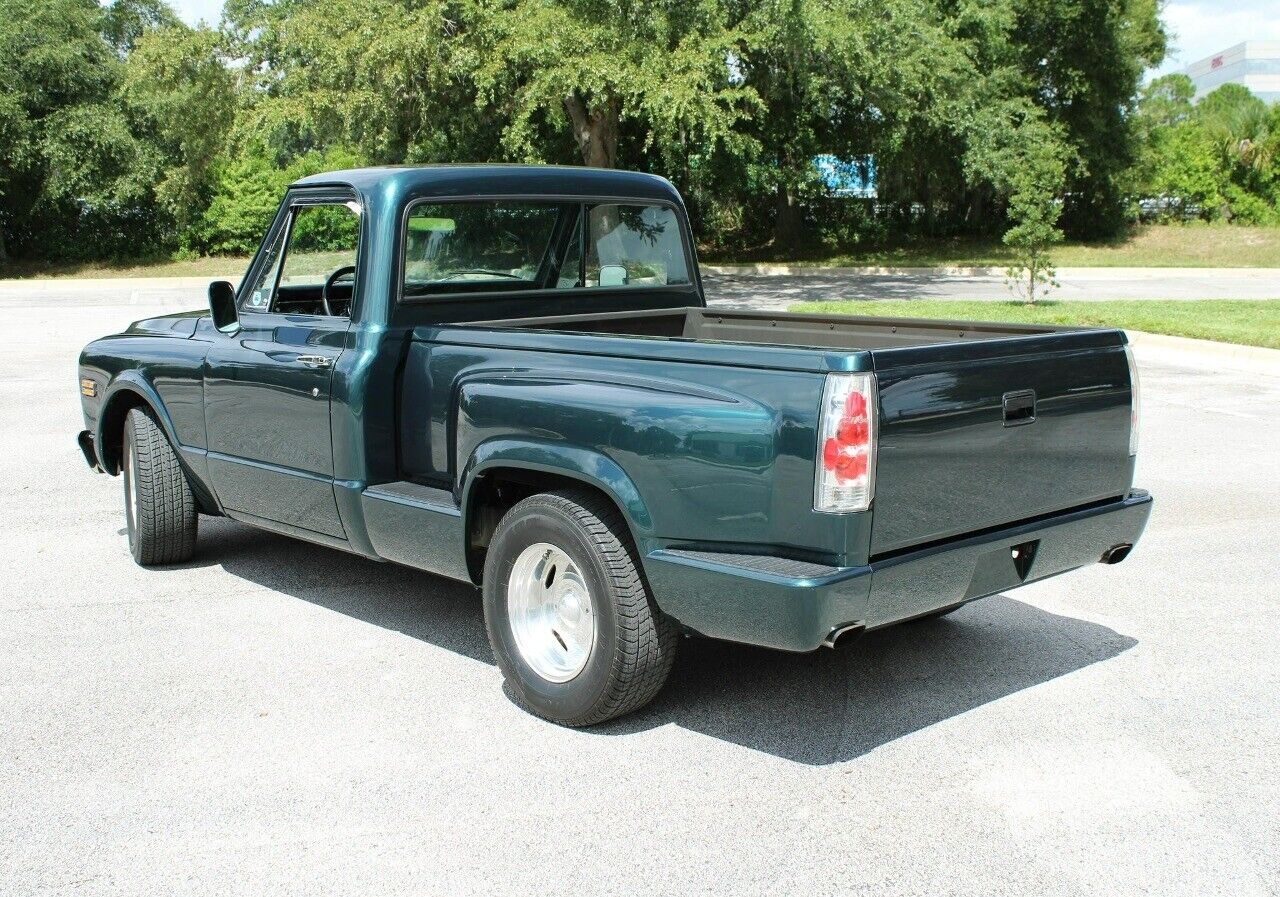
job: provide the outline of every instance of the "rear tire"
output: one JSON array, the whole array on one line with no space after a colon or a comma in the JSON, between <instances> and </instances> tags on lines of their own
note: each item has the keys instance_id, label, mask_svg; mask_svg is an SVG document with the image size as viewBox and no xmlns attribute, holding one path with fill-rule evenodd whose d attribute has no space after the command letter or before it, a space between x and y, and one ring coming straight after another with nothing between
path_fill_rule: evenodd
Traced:
<instances>
[{"instance_id":1,"label":"rear tire","mask_svg":"<svg viewBox=\"0 0 1280 897\"><path fill-rule=\"evenodd\" d=\"M483 583L485 623L498 665L516 698L534 714L566 726L587 726L627 714L646 704L658 693L670 672L678 642L678 628L651 600L636 561L627 527L616 507L601 496L583 489L533 495L511 508L498 525L487 552Z\"/></svg>"},{"instance_id":2,"label":"rear tire","mask_svg":"<svg viewBox=\"0 0 1280 897\"><path fill-rule=\"evenodd\" d=\"M131 554L139 565L148 566L178 563L189 560L194 552L198 521L196 501L174 450L149 409L138 407L130 410L125 420L121 468L124 490L126 526Z\"/></svg>"}]
</instances>

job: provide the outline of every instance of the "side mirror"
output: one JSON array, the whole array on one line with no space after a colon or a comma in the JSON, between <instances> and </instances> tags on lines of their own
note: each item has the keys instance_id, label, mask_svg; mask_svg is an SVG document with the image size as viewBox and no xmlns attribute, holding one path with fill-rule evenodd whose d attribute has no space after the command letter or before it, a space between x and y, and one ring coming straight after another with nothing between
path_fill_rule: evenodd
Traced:
<instances>
[{"instance_id":1,"label":"side mirror","mask_svg":"<svg viewBox=\"0 0 1280 897\"><path fill-rule=\"evenodd\" d=\"M208 290L208 299L214 325L220 330L229 330L238 324L235 290L228 281L215 281L210 283Z\"/></svg>"},{"instance_id":2,"label":"side mirror","mask_svg":"<svg viewBox=\"0 0 1280 897\"><path fill-rule=\"evenodd\" d=\"M607 264L601 266L599 270L599 286L622 286L626 285L628 281L627 270L625 266L614 264Z\"/></svg>"}]
</instances>

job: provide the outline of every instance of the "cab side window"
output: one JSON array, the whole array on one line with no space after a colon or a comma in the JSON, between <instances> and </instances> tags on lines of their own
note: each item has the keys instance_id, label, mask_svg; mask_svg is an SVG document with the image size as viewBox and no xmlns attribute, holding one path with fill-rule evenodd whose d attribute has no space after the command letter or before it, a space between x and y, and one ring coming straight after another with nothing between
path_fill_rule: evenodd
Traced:
<instances>
[{"instance_id":1,"label":"cab side window","mask_svg":"<svg viewBox=\"0 0 1280 897\"><path fill-rule=\"evenodd\" d=\"M250 311L302 314L348 316L354 287L354 274L359 248L360 206L354 202L335 201L296 204L290 211L286 224L270 247L258 279L244 295L242 309Z\"/></svg>"},{"instance_id":2,"label":"cab side window","mask_svg":"<svg viewBox=\"0 0 1280 897\"><path fill-rule=\"evenodd\" d=\"M287 223L266 250L263 268L252 288L245 293L241 301L241 311L256 311L263 312L269 309L279 273L280 263L282 259L284 243L288 233Z\"/></svg>"}]
</instances>

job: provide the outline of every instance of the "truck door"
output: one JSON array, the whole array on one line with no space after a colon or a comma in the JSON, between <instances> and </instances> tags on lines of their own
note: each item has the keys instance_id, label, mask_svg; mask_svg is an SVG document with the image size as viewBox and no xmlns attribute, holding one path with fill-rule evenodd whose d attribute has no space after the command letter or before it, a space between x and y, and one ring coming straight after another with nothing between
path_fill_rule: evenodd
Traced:
<instances>
[{"instance_id":1,"label":"truck door","mask_svg":"<svg viewBox=\"0 0 1280 897\"><path fill-rule=\"evenodd\" d=\"M345 347L359 246L360 208L353 197L326 192L293 191L239 293L239 329L218 335L206 358L204 385L209 474L221 504L229 510L339 538L345 538L334 494L330 403L333 368Z\"/></svg>"}]
</instances>

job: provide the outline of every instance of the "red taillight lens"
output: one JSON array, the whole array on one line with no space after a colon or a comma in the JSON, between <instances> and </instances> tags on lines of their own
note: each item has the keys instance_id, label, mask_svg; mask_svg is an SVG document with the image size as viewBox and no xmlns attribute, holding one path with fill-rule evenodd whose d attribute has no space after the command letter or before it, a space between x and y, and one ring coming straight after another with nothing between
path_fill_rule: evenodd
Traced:
<instances>
[{"instance_id":1,"label":"red taillight lens","mask_svg":"<svg viewBox=\"0 0 1280 897\"><path fill-rule=\"evenodd\" d=\"M865 445L869 435L869 423L866 417L862 417L853 419L846 417L840 423L837 429L836 439L845 446L856 446Z\"/></svg>"},{"instance_id":2,"label":"red taillight lens","mask_svg":"<svg viewBox=\"0 0 1280 897\"><path fill-rule=\"evenodd\" d=\"M821 448L815 479L815 510L831 512L843 512L864 510L869 507L873 492L875 445L875 382L872 374L830 374L825 385L819 425L819 444Z\"/></svg>"},{"instance_id":3,"label":"red taillight lens","mask_svg":"<svg viewBox=\"0 0 1280 897\"><path fill-rule=\"evenodd\" d=\"M841 455L835 466L835 472L839 481L845 482L863 477L867 474L868 466L868 456L864 453L852 455Z\"/></svg>"},{"instance_id":4,"label":"red taillight lens","mask_svg":"<svg viewBox=\"0 0 1280 897\"><path fill-rule=\"evenodd\" d=\"M856 392L851 394L846 398L845 409L845 415L854 418L865 416L867 411L867 400L865 396L860 393Z\"/></svg>"}]
</instances>

